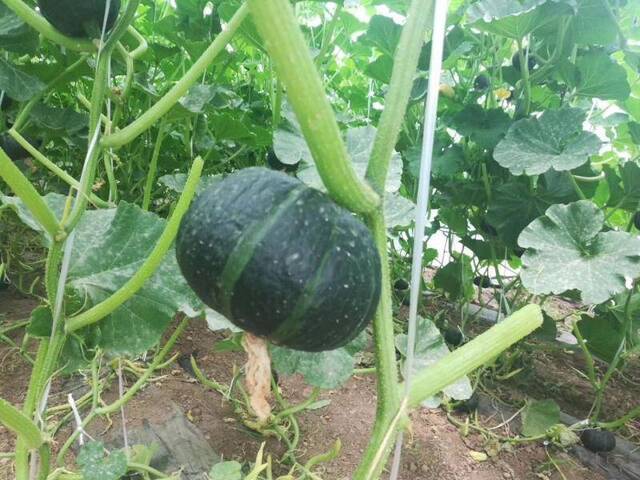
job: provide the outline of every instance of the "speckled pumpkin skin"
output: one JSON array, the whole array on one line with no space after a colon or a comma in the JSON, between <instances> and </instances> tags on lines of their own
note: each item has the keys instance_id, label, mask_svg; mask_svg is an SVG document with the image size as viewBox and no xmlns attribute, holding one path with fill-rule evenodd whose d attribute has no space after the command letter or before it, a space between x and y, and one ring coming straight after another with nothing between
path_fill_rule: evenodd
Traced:
<instances>
[{"instance_id":1,"label":"speckled pumpkin skin","mask_svg":"<svg viewBox=\"0 0 640 480\"><path fill-rule=\"evenodd\" d=\"M203 192L193 203L183 220L177 237L176 254L180 268L190 286L203 301L212 308L223 313L234 323L245 330L290 348L308 351L331 350L345 345L359 334L372 319L380 297L380 259L372 237L367 227L349 212L331 201L328 196L282 173L256 167L236 172Z\"/></svg>"}]
</instances>

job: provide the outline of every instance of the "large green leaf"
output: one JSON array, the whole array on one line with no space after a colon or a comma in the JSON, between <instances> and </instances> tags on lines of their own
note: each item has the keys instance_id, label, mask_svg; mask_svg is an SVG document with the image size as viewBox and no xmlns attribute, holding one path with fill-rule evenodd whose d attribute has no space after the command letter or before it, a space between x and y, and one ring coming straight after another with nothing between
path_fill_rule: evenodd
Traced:
<instances>
[{"instance_id":1,"label":"large green leaf","mask_svg":"<svg viewBox=\"0 0 640 480\"><path fill-rule=\"evenodd\" d=\"M628 161L619 168L620 178L610 167L605 167L607 182L609 186L610 196L607 204L612 207L621 208L633 212L640 210L640 166L633 161Z\"/></svg>"},{"instance_id":2,"label":"large green leaf","mask_svg":"<svg viewBox=\"0 0 640 480\"><path fill-rule=\"evenodd\" d=\"M389 57L393 57L397 45L401 34L401 26L397 24L389 17L380 15L374 15L370 20L368 30L358 41L377 47L383 53Z\"/></svg>"},{"instance_id":3,"label":"large green leaf","mask_svg":"<svg viewBox=\"0 0 640 480\"><path fill-rule=\"evenodd\" d=\"M115 451L106 455L104 445L100 442L92 441L82 447L78 456L77 461L78 465L82 468L82 475L85 480L117 480L124 476L127 471L127 458L124 452L120 451Z\"/></svg>"},{"instance_id":4,"label":"large green leaf","mask_svg":"<svg viewBox=\"0 0 640 480\"><path fill-rule=\"evenodd\" d=\"M148 256L165 226L165 221L154 214L142 210L136 206L123 202L115 209L86 211L81 223L81 229L76 236L69 273L69 285L91 306L105 300L131 278ZM144 352L158 342L176 312L185 304L193 303L191 292L179 271L173 251L171 249L158 270L133 297L96 325L100 330L100 346L106 350L118 354L136 354Z\"/></svg>"},{"instance_id":5,"label":"large green leaf","mask_svg":"<svg viewBox=\"0 0 640 480\"><path fill-rule=\"evenodd\" d=\"M41 92L45 88L45 84L35 77L18 70L15 66L1 58L0 59L0 90L3 90L12 98L19 101L25 101L29 100L34 96Z\"/></svg>"},{"instance_id":6,"label":"large green leaf","mask_svg":"<svg viewBox=\"0 0 640 480\"><path fill-rule=\"evenodd\" d=\"M423 370L435 364L450 353L449 349L446 344L439 330L431 320L418 316L416 328L416 337L414 357L411 374L414 375ZM465 400L470 398L473 393L473 388L468 377L464 376L443 389L442 393L455 400ZM406 359L407 351L408 339L406 334L397 334L395 340L396 348ZM423 401L423 405L433 408L437 407L441 400L441 395ZM406 376L406 367L404 364L402 370Z\"/></svg>"},{"instance_id":7,"label":"large green leaf","mask_svg":"<svg viewBox=\"0 0 640 480\"><path fill-rule=\"evenodd\" d=\"M577 325L590 353L607 362L612 361L624 338L624 332L622 326L613 315L600 315L593 317L583 314Z\"/></svg>"},{"instance_id":8,"label":"large green leaf","mask_svg":"<svg viewBox=\"0 0 640 480\"><path fill-rule=\"evenodd\" d=\"M511 123L510 117L501 109L492 109L486 110L476 104L466 106L466 107L452 118L452 126L461 134L469 137L480 146L487 149L492 149L504 136Z\"/></svg>"},{"instance_id":9,"label":"large green leaf","mask_svg":"<svg viewBox=\"0 0 640 480\"><path fill-rule=\"evenodd\" d=\"M473 26L488 32L514 39L521 39L538 28L555 19L558 15L571 13L571 9L566 5L544 0L525 0L521 1L505 0L481 0L470 7L467 13L469 21Z\"/></svg>"},{"instance_id":10,"label":"large green leaf","mask_svg":"<svg viewBox=\"0 0 640 480\"><path fill-rule=\"evenodd\" d=\"M527 249L522 258L523 265L521 278L526 288L537 294L560 294L569 290L580 290L583 303L600 303L625 290L625 277L634 278L640 275L640 239L628 233L615 231L601 232L604 222L604 214L591 201L584 200L566 205L553 205L547 210L546 214L533 222L519 236L519 245Z\"/></svg>"},{"instance_id":11,"label":"large green leaf","mask_svg":"<svg viewBox=\"0 0 640 480\"><path fill-rule=\"evenodd\" d=\"M45 241L50 243L50 239L41 225L36 220L24 204L18 197L12 196L5 196L0 193L0 203L9 207L15 212L23 223L33 230L45 235ZM65 197L58 194L48 194L42 198L57 218L61 218L64 209Z\"/></svg>"},{"instance_id":12,"label":"large green leaf","mask_svg":"<svg viewBox=\"0 0 640 480\"><path fill-rule=\"evenodd\" d=\"M573 33L573 38L576 43L588 45L598 44L599 45L609 45L615 42L618 32L616 21L609 14L609 7L604 3L608 0L580 0L578 4L577 12L571 23L571 29Z\"/></svg>"},{"instance_id":13,"label":"large green leaf","mask_svg":"<svg viewBox=\"0 0 640 480\"><path fill-rule=\"evenodd\" d=\"M365 347L367 337L364 332L344 347L329 351L319 352L309 352L299 351L277 346L272 346L271 351L272 360L275 368L281 374L292 374L297 373L301 374L309 385L315 386L326 389L336 389L349 379L353 372L355 362L354 355Z\"/></svg>"},{"instance_id":14,"label":"large green leaf","mask_svg":"<svg viewBox=\"0 0 640 480\"><path fill-rule=\"evenodd\" d=\"M300 131L291 131L281 128L276 130L273 136L273 149L279 161L287 165L295 165L301 162L308 164L313 164L313 157L305 140Z\"/></svg>"},{"instance_id":15,"label":"large green leaf","mask_svg":"<svg viewBox=\"0 0 640 480\"><path fill-rule=\"evenodd\" d=\"M574 108L546 111L538 118L531 118L519 120L511 126L505 138L499 143L494 151L494 158L502 166L509 169L512 174L517 175L524 173L531 175L541 174L551 169L559 171L571 170L587 162L589 156L597 153L601 142L595 134L583 130L582 123L585 118L585 114L582 110Z\"/></svg>"},{"instance_id":16,"label":"large green leaf","mask_svg":"<svg viewBox=\"0 0 640 480\"><path fill-rule=\"evenodd\" d=\"M38 44L38 35L36 31L31 28L11 10L3 4L0 4L0 49L20 53L28 53L34 51Z\"/></svg>"},{"instance_id":17,"label":"large green leaf","mask_svg":"<svg viewBox=\"0 0 640 480\"><path fill-rule=\"evenodd\" d=\"M69 134L77 132L87 127L89 119L87 113L80 113L68 108L58 108L39 103L35 105L30 114L31 120L39 127L47 130L56 135Z\"/></svg>"},{"instance_id":18,"label":"large green leaf","mask_svg":"<svg viewBox=\"0 0 640 480\"><path fill-rule=\"evenodd\" d=\"M495 189L486 217L489 224L495 228L501 238L508 246L515 247L519 236L523 229L535 219L544 213L545 205L530 189L526 183L515 179Z\"/></svg>"},{"instance_id":19,"label":"large green leaf","mask_svg":"<svg viewBox=\"0 0 640 480\"><path fill-rule=\"evenodd\" d=\"M474 291L471 281L473 277L473 270L471 266L471 262L469 257L465 255L461 255L438 270L435 275L434 280L435 287L444 291L452 300L468 300L473 297Z\"/></svg>"},{"instance_id":20,"label":"large green leaf","mask_svg":"<svg viewBox=\"0 0 640 480\"><path fill-rule=\"evenodd\" d=\"M640 345L640 294L633 295L629 299L626 292L615 297L613 304L607 303L596 307L593 316L584 313L577 325L583 338L590 352L606 362L612 361L624 340L627 348L633 348ZM625 332L625 325L630 321L630 329Z\"/></svg>"},{"instance_id":21,"label":"large green leaf","mask_svg":"<svg viewBox=\"0 0 640 480\"><path fill-rule=\"evenodd\" d=\"M618 100L622 101L628 98L630 94L630 90L625 69L614 61L603 51L591 51L579 57L576 61L576 65L580 74L577 86L576 95L587 97L596 97L601 99Z\"/></svg>"},{"instance_id":22,"label":"large green leaf","mask_svg":"<svg viewBox=\"0 0 640 480\"><path fill-rule=\"evenodd\" d=\"M211 480L242 480L242 465L235 461L225 461L214 465L209 473L208 478Z\"/></svg>"},{"instance_id":23,"label":"large green leaf","mask_svg":"<svg viewBox=\"0 0 640 480\"><path fill-rule=\"evenodd\" d=\"M545 400L528 402L522 414L522 433L526 436L536 436L543 435L552 427L560 422L560 408L554 400Z\"/></svg>"},{"instance_id":24,"label":"large green leaf","mask_svg":"<svg viewBox=\"0 0 640 480\"><path fill-rule=\"evenodd\" d=\"M80 300L80 304L88 308L104 300L126 283L148 257L167 222L154 214L142 210L137 206L122 202L117 208L86 211L76 229L74 248L71 255L68 285ZM172 248L157 271L133 297L107 317L88 330L85 335L97 338L96 345L111 353L135 355L144 352L158 342L176 312L186 305L199 305L179 271ZM1 196L2 203L11 205L25 224L37 231L43 232L21 202L13 197ZM44 199L56 214L61 215L66 197L56 194L48 194Z\"/></svg>"}]
</instances>

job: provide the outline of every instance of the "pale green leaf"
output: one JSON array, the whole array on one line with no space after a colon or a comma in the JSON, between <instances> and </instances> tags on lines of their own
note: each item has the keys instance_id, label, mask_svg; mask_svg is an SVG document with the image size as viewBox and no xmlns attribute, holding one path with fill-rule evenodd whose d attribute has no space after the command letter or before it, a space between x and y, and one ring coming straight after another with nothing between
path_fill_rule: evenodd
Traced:
<instances>
[{"instance_id":1,"label":"pale green leaf","mask_svg":"<svg viewBox=\"0 0 640 480\"><path fill-rule=\"evenodd\" d=\"M526 436L536 436L543 435L552 427L560 422L560 409L554 400L530 401L526 406L522 414L522 433Z\"/></svg>"},{"instance_id":2,"label":"pale green leaf","mask_svg":"<svg viewBox=\"0 0 640 480\"><path fill-rule=\"evenodd\" d=\"M582 122L585 118L585 113L579 109L571 108L567 109L546 111L538 118L529 118L520 120L512 125L508 131L506 136L496 147L493 154L496 161L502 166L509 169L512 174L517 175L523 174L532 175L542 174L551 169L558 171L571 170L587 162L589 156L598 153L601 142L595 134L583 130Z\"/></svg>"},{"instance_id":3,"label":"pale green leaf","mask_svg":"<svg viewBox=\"0 0 640 480\"><path fill-rule=\"evenodd\" d=\"M524 286L534 294L560 294L569 290L579 290L584 303L600 303L625 290L625 277L634 278L640 276L640 238L625 232L611 231L601 232L604 222L604 213L594 204L587 199L566 205L553 205L547 210L546 214L533 222L523 231L519 238L519 245L527 249L522 258L523 265L521 276Z\"/></svg>"}]
</instances>

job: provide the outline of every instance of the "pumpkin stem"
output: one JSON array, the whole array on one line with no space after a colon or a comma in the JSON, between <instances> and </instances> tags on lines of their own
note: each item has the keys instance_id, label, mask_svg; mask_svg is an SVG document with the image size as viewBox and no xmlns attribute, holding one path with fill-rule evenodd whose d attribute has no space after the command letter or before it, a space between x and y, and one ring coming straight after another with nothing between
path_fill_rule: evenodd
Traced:
<instances>
[{"instance_id":1,"label":"pumpkin stem","mask_svg":"<svg viewBox=\"0 0 640 480\"><path fill-rule=\"evenodd\" d=\"M268 401L271 395L271 360L268 349L267 341L263 338L255 336L251 333L245 332L243 342L243 346L247 354L248 358L245 368L245 383L250 399L250 404L260 422L263 423L271 416L271 406Z\"/></svg>"}]
</instances>

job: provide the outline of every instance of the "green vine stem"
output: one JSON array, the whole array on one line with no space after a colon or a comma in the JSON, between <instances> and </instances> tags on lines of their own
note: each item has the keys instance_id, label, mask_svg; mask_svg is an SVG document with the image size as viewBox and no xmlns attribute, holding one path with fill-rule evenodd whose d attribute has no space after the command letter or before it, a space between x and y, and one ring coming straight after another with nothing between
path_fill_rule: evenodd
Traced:
<instances>
[{"instance_id":1,"label":"green vine stem","mask_svg":"<svg viewBox=\"0 0 640 480\"><path fill-rule=\"evenodd\" d=\"M52 211L30 182L6 154L4 150L0 147L0 175L13 191L22 201L33 216L51 237L55 239L61 234L60 230L59 223Z\"/></svg>"},{"instance_id":2,"label":"green vine stem","mask_svg":"<svg viewBox=\"0 0 640 480\"><path fill-rule=\"evenodd\" d=\"M36 357L22 411L27 418L32 418L35 408L37 400L37 393L39 389L40 380L42 377L47 354L49 347L49 339L43 339L40 343ZM16 475L16 480L27 480L29 469L29 448L26 442L20 436L16 442L15 453L15 458L14 462Z\"/></svg>"},{"instance_id":3,"label":"green vine stem","mask_svg":"<svg viewBox=\"0 0 640 480\"><path fill-rule=\"evenodd\" d=\"M146 280L152 276L160 265L173 242L177 234L182 218L186 212L196 191L204 163L199 156L194 162L183 191L171 216L151 253L137 272L118 290L105 300L86 311L74 317L68 319L65 324L65 331L69 333L97 322L108 315L138 292L143 286Z\"/></svg>"},{"instance_id":4,"label":"green vine stem","mask_svg":"<svg viewBox=\"0 0 640 480\"><path fill-rule=\"evenodd\" d=\"M85 165L79 182L80 186L77 199L68 218L64 224L65 231L69 232L75 228L86 208L92 185L95 177L97 166L101 151L98 145L92 145L94 137L98 133L104 100L107 88L109 68L112 53L121 38L126 32L135 15L140 0L130 0L124 12L119 19L99 54L92 94L89 124L89 148Z\"/></svg>"},{"instance_id":5,"label":"green vine stem","mask_svg":"<svg viewBox=\"0 0 640 480\"><path fill-rule=\"evenodd\" d=\"M64 170L59 167L34 147L20 134L12 128L8 132L32 157L70 186L79 190L79 182L70 175ZM88 200L95 205L102 208L106 208L111 206L111 204L99 198L95 194L91 193Z\"/></svg>"},{"instance_id":6,"label":"green vine stem","mask_svg":"<svg viewBox=\"0 0 640 480\"><path fill-rule=\"evenodd\" d=\"M132 123L119 131L104 137L101 142L104 147L118 148L129 143L149 128L172 108L188 91L190 87L200 80L203 73L229 42L248 14L248 8L244 3L234 15L227 25L227 29L219 34L201 56L184 75L159 101Z\"/></svg>"},{"instance_id":7,"label":"green vine stem","mask_svg":"<svg viewBox=\"0 0 640 480\"><path fill-rule=\"evenodd\" d=\"M189 318L185 316L181 321L169 339L155 357L144 373L126 393L122 397L110 404L96 410L96 414L101 415L107 415L116 412L130 400L146 383L149 378L162 362L165 357L169 354L176 342L187 326L189 322Z\"/></svg>"},{"instance_id":8,"label":"green vine stem","mask_svg":"<svg viewBox=\"0 0 640 480\"><path fill-rule=\"evenodd\" d=\"M530 304L515 312L501 323L497 324L462 347L455 350L435 365L428 368L417 374L412 382L412 387L409 393L409 407L416 407L423 401L438 392L451 383L483 365L517 342L531 333L542 325L543 319L540 307L534 304Z\"/></svg>"},{"instance_id":9,"label":"green vine stem","mask_svg":"<svg viewBox=\"0 0 640 480\"><path fill-rule=\"evenodd\" d=\"M380 204L380 198L368 184L359 179L353 168L334 114L304 38L296 20L293 8L288 0L248 0L253 20L270 56L273 61L279 79L287 89L287 97L293 108L324 184L335 201L358 213L370 213Z\"/></svg>"},{"instance_id":10,"label":"green vine stem","mask_svg":"<svg viewBox=\"0 0 640 480\"><path fill-rule=\"evenodd\" d=\"M161 364L187 326L189 321L189 317L183 317L174 332L163 347L156 355L151 363L140 377L122 397L110 404L96 409L92 409L82 422L81 428L84 429L99 415L109 415L117 411L135 396L138 391L144 387L154 371L158 369ZM71 434L59 451L56 458L57 464L61 466L65 463L64 459L66 454L80 433L80 428ZM94 381L93 389L97 388Z\"/></svg>"},{"instance_id":11,"label":"green vine stem","mask_svg":"<svg viewBox=\"0 0 640 480\"><path fill-rule=\"evenodd\" d=\"M616 429L628 424L630 422L639 417L640 417L640 405L638 405L622 417L616 420L608 422L598 422L597 426L604 429Z\"/></svg>"},{"instance_id":12,"label":"green vine stem","mask_svg":"<svg viewBox=\"0 0 640 480\"><path fill-rule=\"evenodd\" d=\"M399 132L404 120L420 55L429 21L433 15L434 0L413 0L408 13L406 23L402 30L401 36L397 48L388 93L385 98L385 108L380 119L368 167L366 176L369 181L378 192L384 192L389 163L398 138Z\"/></svg>"},{"instance_id":13,"label":"green vine stem","mask_svg":"<svg viewBox=\"0 0 640 480\"><path fill-rule=\"evenodd\" d=\"M417 407L422 401L439 392L448 385L486 363L539 327L543 320L542 313L539 306L531 304L524 307L465 345L452 352L434 365L427 368L415 375L408 395L394 414L386 423L385 428L374 430L360 465L354 475L354 480L371 480L377 478L385 464L395 436L395 432L402 424L402 419L409 409Z\"/></svg>"},{"instance_id":14,"label":"green vine stem","mask_svg":"<svg viewBox=\"0 0 640 480\"><path fill-rule=\"evenodd\" d=\"M374 431L384 430L395 413L400 403L400 393L397 387L399 381L394 340L392 302L391 280L387 244L387 233L383 213L378 211L369 219L368 224L377 247L381 262L381 292L380 301L373 322L373 327L375 343L377 383L377 407Z\"/></svg>"},{"instance_id":15,"label":"green vine stem","mask_svg":"<svg viewBox=\"0 0 640 480\"><path fill-rule=\"evenodd\" d=\"M43 17L21 0L3 0L4 4L8 6L12 11L26 23L36 30L46 38L69 50L84 52L95 52L98 48L89 40L77 39L68 37L62 34L57 30Z\"/></svg>"},{"instance_id":16,"label":"green vine stem","mask_svg":"<svg viewBox=\"0 0 640 480\"><path fill-rule=\"evenodd\" d=\"M136 59L145 53L148 49L148 42L133 26L129 26L127 31L138 43L137 47L129 53L132 59Z\"/></svg>"},{"instance_id":17,"label":"green vine stem","mask_svg":"<svg viewBox=\"0 0 640 480\"><path fill-rule=\"evenodd\" d=\"M30 419L8 402L0 397L0 422L7 428L15 433L24 441L28 449L36 449L42 445L43 441L40 431L34 423Z\"/></svg>"},{"instance_id":18,"label":"green vine stem","mask_svg":"<svg viewBox=\"0 0 640 480\"><path fill-rule=\"evenodd\" d=\"M144 187L142 207L143 210L149 210L151 199L151 195L157 172L157 165L162 145L165 137L166 127L166 120L162 119L160 124L151 159Z\"/></svg>"}]
</instances>

